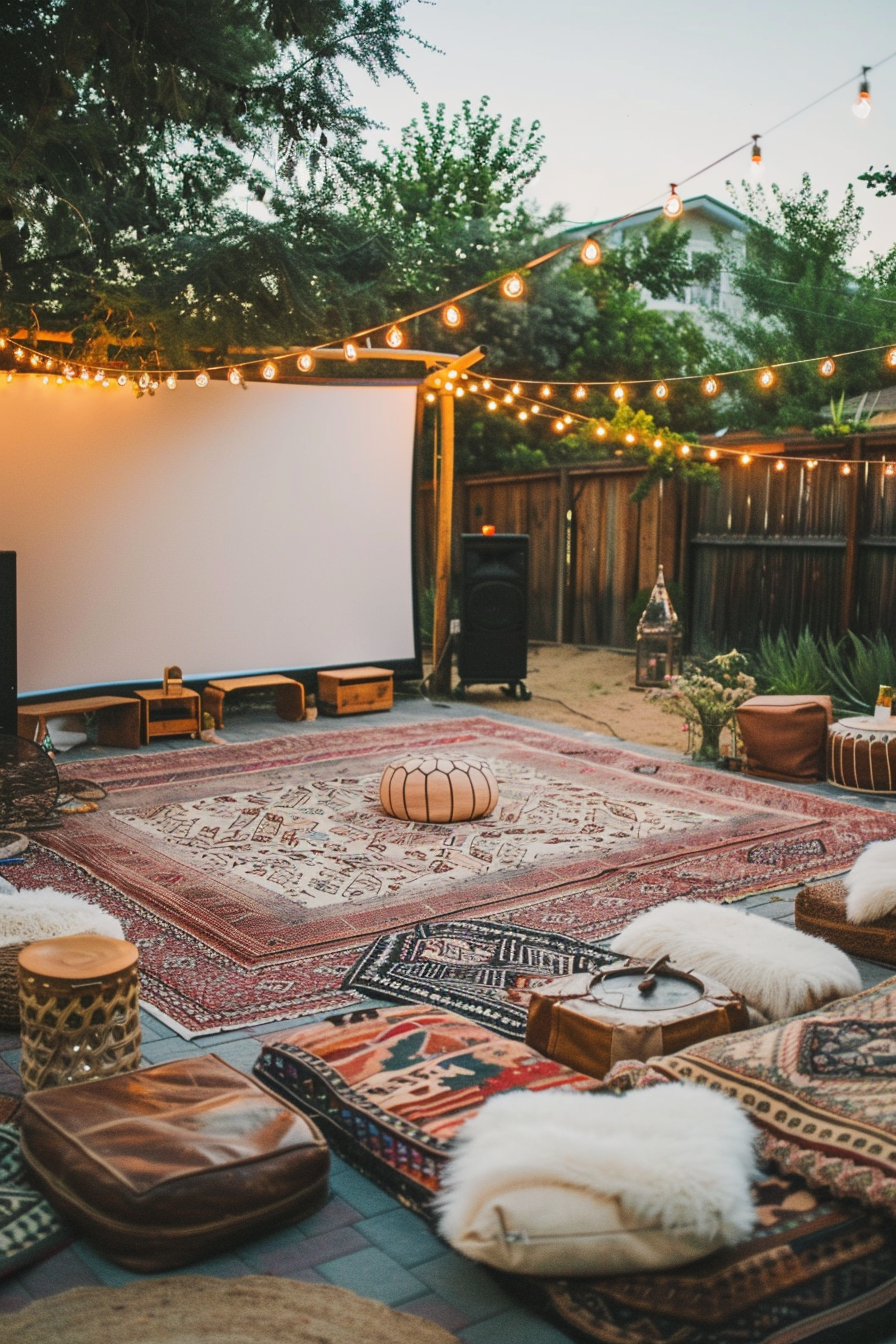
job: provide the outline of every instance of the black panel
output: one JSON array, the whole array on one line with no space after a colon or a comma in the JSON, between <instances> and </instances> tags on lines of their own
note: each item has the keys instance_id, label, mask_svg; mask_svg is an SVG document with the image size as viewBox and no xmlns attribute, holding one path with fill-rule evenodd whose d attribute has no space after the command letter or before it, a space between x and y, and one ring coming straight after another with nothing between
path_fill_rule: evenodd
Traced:
<instances>
[{"instance_id":1,"label":"black panel","mask_svg":"<svg viewBox=\"0 0 896 1344\"><path fill-rule=\"evenodd\" d=\"M0 733L17 734L17 636L16 613L16 553L11 551L0 551Z\"/></svg>"},{"instance_id":2,"label":"black panel","mask_svg":"<svg viewBox=\"0 0 896 1344\"><path fill-rule=\"evenodd\" d=\"M458 644L458 676L463 683L513 682L523 680L527 674L528 628L528 580L529 536L514 534L463 534L462 539L462 582L460 598L460 634Z\"/></svg>"}]
</instances>

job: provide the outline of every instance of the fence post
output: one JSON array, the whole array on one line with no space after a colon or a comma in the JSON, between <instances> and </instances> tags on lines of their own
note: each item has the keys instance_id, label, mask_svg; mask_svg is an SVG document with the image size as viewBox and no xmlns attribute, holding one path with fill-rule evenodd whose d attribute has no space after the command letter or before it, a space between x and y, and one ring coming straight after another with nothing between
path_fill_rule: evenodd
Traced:
<instances>
[{"instance_id":1,"label":"fence post","mask_svg":"<svg viewBox=\"0 0 896 1344\"><path fill-rule=\"evenodd\" d=\"M449 649L450 631L450 595L453 516L454 450L454 391L442 390L438 397L440 432L440 469L438 487L436 563L433 632L433 668L430 683L433 693L446 696L451 690L451 662Z\"/></svg>"},{"instance_id":2,"label":"fence post","mask_svg":"<svg viewBox=\"0 0 896 1344\"><path fill-rule=\"evenodd\" d=\"M846 534L846 546L844 558L843 583L840 619L841 635L846 634L850 628L855 614L861 505L861 495L859 485L859 467L862 457L862 437L854 436L851 453L852 473L847 482L847 496L845 516Z\"/></svg>"},{"instance_id":3,"label":"fence post","mask_svg":"<svg viewBox=\"0 0 896 1344\"><path fill-rule=\"evenodd\" d=\"M563 644L565 635L565 620L567 585L567 563L569 492L569 466L561 466L559 471L558 490L556 582L555 598L556 602L555 634L557 644Z\"/></svg>"}]
</instances>

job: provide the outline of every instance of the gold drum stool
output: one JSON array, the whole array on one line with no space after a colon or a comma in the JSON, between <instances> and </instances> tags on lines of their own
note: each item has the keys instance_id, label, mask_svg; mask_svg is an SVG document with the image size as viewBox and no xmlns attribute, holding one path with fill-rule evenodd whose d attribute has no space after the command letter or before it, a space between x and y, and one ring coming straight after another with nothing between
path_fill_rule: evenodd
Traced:
<instances>
[{"instance_id":1,"label":"gold drum stool","mask_svg":"<svg viewBox=\"0 0 896 1344\"><path fill-rule=\"evenodd\" d=\"M22 1044L21 1074L26 1092L107 1077L139 1068L141 1060L141 1032L139 1014L138 949L128 941L96 935L87 934L33 942L19 953L19 998Z\"/></svg>"}]
</instances>

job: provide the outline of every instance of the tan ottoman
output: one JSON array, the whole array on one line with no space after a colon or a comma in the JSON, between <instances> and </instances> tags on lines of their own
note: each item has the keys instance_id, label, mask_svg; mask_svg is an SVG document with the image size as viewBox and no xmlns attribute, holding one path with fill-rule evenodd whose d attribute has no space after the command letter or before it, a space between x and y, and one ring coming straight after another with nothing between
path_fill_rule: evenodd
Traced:
<instances>
[{"instance_id":1,"label":"tan ottoman","mask_svg":"<svg viewBox=\"0 0 896 1344\"><path fill-rule=\"evenodd\" d=\"M833 722L831 699L827 696L786 696L769 695L753 697L745 702L735 711L747 758L747 773L788 782L809 782L824 778L828 726Z\"/></svg>"},{"instance_id":2,"label":"tan ottoman","mask_svg":"<svg viewBox=\"0 0 896 1344\"><path fill-rule=\"evenodd\" d=\"M896 915L889 915L872 923L860 924L849 922L846 916L847 888L842 881L836 880L802 888L798 893L795 905L795 922L797 929L819 937L837 946L849 955L896 966Z\"/></svg>"},{"instance_id":3,"label":"tan ottoman","mask_svg":"<svg viewBox=\"0 0 896 1344\"><path fill-rule=\"evenodd\" d=\"M889 794L896 793L896 717L888 724L880 723L870 716L846 718L832 725L828 732L827 777L830 782L852 791Z\"/></svg>"},{"instance_id":4,"label":"tan ottoman","mask_svg":"<svg viewBox=\"0 0 896 1344\"><path fill-rule=\"evenodd\" d=\"M394 762L386 767L381 778L380 799L385 812L399 819L438 823L455 823L478 819L492 812L498 801L498 782L485 762L451 758L419 757Z\"/></svg>"}]
</instances>

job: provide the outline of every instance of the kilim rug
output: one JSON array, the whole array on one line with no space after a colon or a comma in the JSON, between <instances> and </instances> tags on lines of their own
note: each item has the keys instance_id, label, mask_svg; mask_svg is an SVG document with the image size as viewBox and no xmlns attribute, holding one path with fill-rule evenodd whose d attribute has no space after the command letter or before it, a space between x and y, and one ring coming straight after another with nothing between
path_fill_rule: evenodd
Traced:
<instances>
[{"instance_id":1,"label":"kilim rug","mask_svg":"<svg viewBox=\"0 0 896 1344\"><path fill-rule=\"evenodd\" d=\"M108 758L92 764L91 774L110 794L95 813L74 815L32 848L15 881L25 888L51 883L99 901L121 920L140 948L143 997L189 1034L335 1008L358 1000L341 983L365 944L382 933L428 920L466 916L510 918L532 928L591 940L610 935L643 910L678 896L727 900L844 870L868 841L896 835L896 816L758 782L482 717L295 735L253 743ZM501 801L492 816L452 827L395 821L382 813L376 787L387 762L408 754L469 755L489 761L499 782Z\"/></svg>"},{"instance_id":2,"label":"kilim rug","mask_svg":"<svg viewBox=\"0 0 896 1344\"><path fill-rule=\"evenodd\" d=\"M72 1236L40 1192L33 1185L21 1154L18 1132L14 1125L0 1124L0 1280L52 1254L71 1242Z\"/></svg>"},{"instance_id":3,"label":"kilim rug","mask_svg":"<svg viewBox=\"0 0 896 1344\"><path fill-rule=\"evenodd\" d=\"M618 961L618 956L570 938L481 919L417 924L413 929L383 935L362 953L344 981L344 986L370 996L407 1003L424 1003L451 1010L508 1037L525 1038L529 999L533 990L558 977L591 971Z\"/></svg>"}]
</instances>

